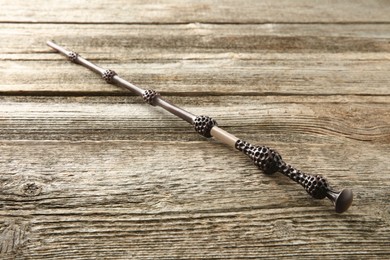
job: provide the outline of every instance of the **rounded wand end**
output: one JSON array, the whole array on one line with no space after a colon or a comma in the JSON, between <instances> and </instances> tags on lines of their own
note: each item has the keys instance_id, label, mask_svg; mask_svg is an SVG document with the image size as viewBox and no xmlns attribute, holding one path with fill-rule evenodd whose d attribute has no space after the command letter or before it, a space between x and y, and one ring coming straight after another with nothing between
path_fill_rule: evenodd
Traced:
<instances>
[{"instance_id":1,"label":"rounded wand end","mask_svg":"<svg viewBox=\"0 0 390 260\"><path fill-rule=\"evenodd\" d=\"M346 211L351 205L353 200L353 193L351 189L343 189L336 198L334 202L335 207L335 211L338 213L342 213Z\"/></svg>"}]
</instances>

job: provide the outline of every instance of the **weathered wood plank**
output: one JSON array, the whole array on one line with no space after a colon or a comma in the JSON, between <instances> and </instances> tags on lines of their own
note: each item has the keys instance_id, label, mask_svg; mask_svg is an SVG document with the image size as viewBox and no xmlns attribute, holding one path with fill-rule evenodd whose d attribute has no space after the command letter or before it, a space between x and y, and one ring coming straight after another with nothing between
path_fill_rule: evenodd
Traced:
<instances>
[{"instance_id":1,"label":"weathered wood plank","mask_svg":"<svg viewBox=\"0 0 390 260\"><path fill-rule=\"evenodd\" d=\"M147 60L162 58L169 54L175 59L189 53L200 54L222 54L224 50L235 53L259 53L266 54L270 52L293 53L305 53L309 54L319 52L352 54L356 52L389 52L388 40L390 36L390 30L388 24L295 24L223 25L193 23L182 25L157 25L85 24L25 24L11 23L9 24L0 24L1 33L0 38L3 43L0 47L2 54L18 54L27 59L27 54L33 54L48 53L48 48L44 43L49 39L54 39L67 46L77 48L80 52L89 54L89 58L98 59L136 59ZM156 56L159 52L162 56Z\"/></svg>"},{"instance_id":2,"label":"weathered wood plank","mask_svg":"<svg viewBox=\"0 0 390 260\"><path fill-rule=\"evenodd\" d=\"M381 188L390 184L383 171L389 171L389 164L385 162L390 155L389 146L345 139L338 144L299 144L287 147L284 142L271 144L282 149L286 159L297 162L300 167L312 172L326 174L335 186L352 186L357 195L353 207L344 215L333 213L328 201L315 201L309 198L301 188L281 176L264 176L243 156L236 156L236 152L206 141L183 142L151 142L147 141L97 142L1 142L1 205L2 246L7 245L9 230L23 230L23 243L17 244L12 250L4 249L3 256L27 256L32 259L47 257L57 257L65 252L71 258L91 257L114 258L142 257L183 258L238 258L242 257L313 256L330 259L358 256L379 257L390 253L389 190Z\"/></svg>"},{"instance_id":3,"label":"weathered wood plank","mask_svg":"<svg viewBox=\"0 0 390 260\"><path fill-rule=\"evenodd\" d=\"M49 39L56 39L64 45L81 53L102 66L113 68L124 77L141 86L155 88L162 92L179 93L245 94L260 95L273 93L284 94L361 94L390 95L387 84L390 80L389 50L390 27L386 25L261 25L257 26L249 25L179 25L169 26L146 25L142 26L126 25L65 25L60 31L56 25L10 25L1 25L1 36L6 44L0 45L1 73L0 92L5 94L22 92L53 93L98 93L103 94L118 93L127 93L127 91L107 85L101 79L85 69L71 64L58 54L52 52L44 43ZM114 26L115 34L107 29Z\"/></svg>"},{"instance_id":4,"label":"weathered wood plank","mask_svg":"<svg viewBox=\"0 0 390 260\"><path fill-rule=\"evenodd\" d=\"M252 139L268 141L283 140L290 142L336 143L345 138L376 143L390 142L390 113L389 109L390 101L388 97L374 96L365 97L355 96L324 96L320 97L304 96L283 96L251 97L245 96L183 97L171 96L170 100L181 107L196 114L207 114L218 120L220 126L226 127L231 132ZM83 140L150 140L193 141L203 139L194 133L191 126L160 108L151 107L145 104L140 97L0 97L0 140ZM293 133L293 139L286 139Z\"/></svg>"},{"instance_id":5,"label":"weathered wood plank","mask_svg":"<svg viewBox=\"0 0 390 260\"><path fill-rule=\"evenodd\" d=\"M287 23L332 23L371 22L375 23L382 22L390 22L390 6L387 1L376 0L366 1L335 1L329 2L305 0L296 1L284 0L275 2L271 0L260 1L252 0L243 1L225 0L202 0L198 1L186 0L160 1L154 2L139 0L127 0L106 2L97 0L89 1L81 1L73 0L64 2L52 1L29 1L15 0L11 3L6 0L1 0L2 11L0 17L0 22L57 23L155 23L183 23L194 22L217 23L266 23L270 22Z\"/></svg>"}]
</instances>

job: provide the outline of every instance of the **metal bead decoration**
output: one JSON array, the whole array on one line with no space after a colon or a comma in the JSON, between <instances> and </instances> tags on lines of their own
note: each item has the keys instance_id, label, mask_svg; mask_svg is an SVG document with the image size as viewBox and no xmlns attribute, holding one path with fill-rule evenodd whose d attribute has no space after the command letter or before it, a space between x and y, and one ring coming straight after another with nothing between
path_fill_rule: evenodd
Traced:
<instances>
[{"instance_id":1,"label":"metal bead decoration","mask_svg":"<svg viewBox=\"0 0 390 260\"><path fill-rule=\"evenodd\" d=\"M287 164L283 161L281 155L274 150L265 146L254 146L247 142L240 140L238 140L235 145L237 150L241 151L252 159L255 165L265 173L267 174L271 174L276 172L280 172L294 181L302 185L305 189L313 198L318 199L322 199L326 197L329 189L329 186L325 178L318 175L315 176L307 175L299 170L298 170Z\"/></svg>"},{"instance_id":2,"label":"metal bead decoration","mask_svg":"<svg viewBox=\"0 0 390 260\"><path fill-rule=\"evenodd\" d=\"M240 151L241 151L252 159L255 165L265 173L268 174L273 174L279 170L279 166L282 162L282 158L279 153L272 149L268 147L264 146L254 146L247 142L241 140L237 140L235 147Z\"/></svg>"},{"instance_id":3,"label":"metal bead decoration","mask_svg":"<svg viewBox=\"0 0 390 260\"><path fill-rule=\"evenodd\" d=\"M68 55L67 54L69 60L73 62L76 62L78 57L78 53L74 52L69 52Z\"/></svg>"},{"instance_id":4,"label":"metal bead decoration","mask_svg":"<svg viewBox=\"0 0 390 260\"><path fill-rule=\"evenodd\" d=\"M197 116L194 120L194 127L197 132L201 135L207 138L208 138L212 137L210 132L212 128L212 127L217 125L217 122L213 119L211 117L205 116Z\"/></svg>"},{"instance_id":5,"label":"metal bead decoration","mask_svg":"<svg viewBox=\"0 0 390 260\"><path fill-rule=\"evenodd\" d=\"M145 90L142 95L143 98L145 102L151 105L155 106L154 103L154 99L158 96L159 96L161 95L157 92L153 90L149 89L150 90Z\"/></svg>"},{"instance_id":6,"label":"metal bead decoration","mask_svg":"<svg viewBox=\"0 0 390 260\"><path fill-rule=\"evenodd\" d=\"M280 167L279 171L289 178L302 185L305 189L313 198L317 199L321 199L326 198L329 187L327 180L319 175L312 176L304 173L298 170L282 161Z\"/></svg>"},{"instance_id":7,"label":"metal bead decoration","mask_svg":"<svg viewBox=\"0 0 390 260\"><path fill-rule=\"evenodd\" d=\"M102 75L102 77L107 83L111 83L113 79L114 76L118 74L115 71L108 69L104 71Z\"/></svg>"}]
</instances>

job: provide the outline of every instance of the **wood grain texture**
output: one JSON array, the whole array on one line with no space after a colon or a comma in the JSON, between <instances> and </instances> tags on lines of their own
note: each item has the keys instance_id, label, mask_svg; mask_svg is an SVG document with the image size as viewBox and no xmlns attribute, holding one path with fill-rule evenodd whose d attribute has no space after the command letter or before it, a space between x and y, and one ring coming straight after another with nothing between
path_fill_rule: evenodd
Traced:
<instances>
[{"instance_id":1,"label":"wood grain texture","mask_svg":"<svg viewBox=\"0 0 390 260\"><path fill-rule=\"evenodd\" d=\"M390 258L390 162L390 5L388 1L153 1L11 1L0 0L0 167L0 259L258 259L262 258L385 259ZM222 128L254 144L269 146L279 151L285 161L308 173L325 175L334 189L353 188L356 200L345 214L335 214L331 202L311 199L302 188L280 174L265 176L242 154L213 140L206 140L195 133L191 126L160 109L145 105L139 97L106 83L90 71L69 62L46 46L45 42L52 39L102 66L117 71L121 76L142 87L156 89L174 103L196 114L213 116Z\"/></svg>"},{"instance_id":2,"label":"wood grain texture","mask_svg":"<svg viewBox=\"0 0 390 260\"><path fill-rule=\"evenodd\" d=\"M263 1L249 0L239 2L232 0L180 0L162 1L124 0L107 2L98 0L86 1L71 0L66 2L37 0L26 2L22 0L15 0L11 2L7 0L1 0L0 3L3 8L0 18L0 22L68 23L181 23L197 22L218 23L265 23L269 22L280 23L333 23L354 22L365 23L369 22L378 23L390 21L389 13L390 9L387 0L355 1L333 1L325 2L321 1L301 0L295 1L287 0L277 1L267 0Z\"/></svg>"},{"instance_id":3,"label":"wood grain texture","mask_svg":"<svg viewBox=\"0 0 390 260\"><path fill-rule=\"evenodd\" d=\"M283 140L287 143L298 142L336 143L345 138L376 143L388 142L390 138L390 116L389 109L390 101L388 97L332 96L315 97L309 96L269 96L265 97L229 96L176 97L171 96L170 101L196 114L208 114L212 117L218 119L219 125L236 135L244 135L248 138L267 142L279 140ZM183 142L187 141L204 140L201 136L196 135L192 126L168 113L160 108L146 106L140 97L23 97L15 97L7 96L1 98L0 111L0 139L5 140L67 140L71 141L94 140L98 141L111 140L143 140L158 141L162 139ZM293 139L285 139L290 137L294 134ZM228 104L229 111L225 112Z\"/></svg>"},{"instance_id":4,"label":"wood grain texture","mask_svg":"<svg viewBox=\"0 0 390 260\"><path fill-rule=\"evenodd\" d=\"M52 51L44 44L47 39L55 39L65 46L76 51L104 67L114 69L124 78L145 88L152 87L163 93L182 93L194 95L205 94L244 94L248 95L285 94L315 95L326 94L347 94L390 95L390 88L382 87L390 81L389 45L390 29L389 25L350 25L346 26L324 25L228 25L143 25L60 25L61 31L58 25L7 25L0 26L0 30L4 43L9 39L14 39L0 47L2 64L3 80L0 84L0 93L10 93L14 92L56 94L56 93L119 94L129 93L125 90L110 86L93 73L68 62L65 58Z\"/></svg>"}]
</instances>

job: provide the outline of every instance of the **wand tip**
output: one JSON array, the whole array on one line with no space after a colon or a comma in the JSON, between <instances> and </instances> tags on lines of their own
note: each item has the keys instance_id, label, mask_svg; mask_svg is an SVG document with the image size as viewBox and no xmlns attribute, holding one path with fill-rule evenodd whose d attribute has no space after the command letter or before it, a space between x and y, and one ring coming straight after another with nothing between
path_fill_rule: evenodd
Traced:
<instances>
[{"instance_id":1,"label":"wand tip","mask_svg":"<svg viewBox=\"0 0 390 260\"><path fill-rule=\"evenodd\" d=\"M46 44L49 46L53 46L53 44L55 44L54 40L50 40L46 41Z\"/></svg>"}]
</instances>

